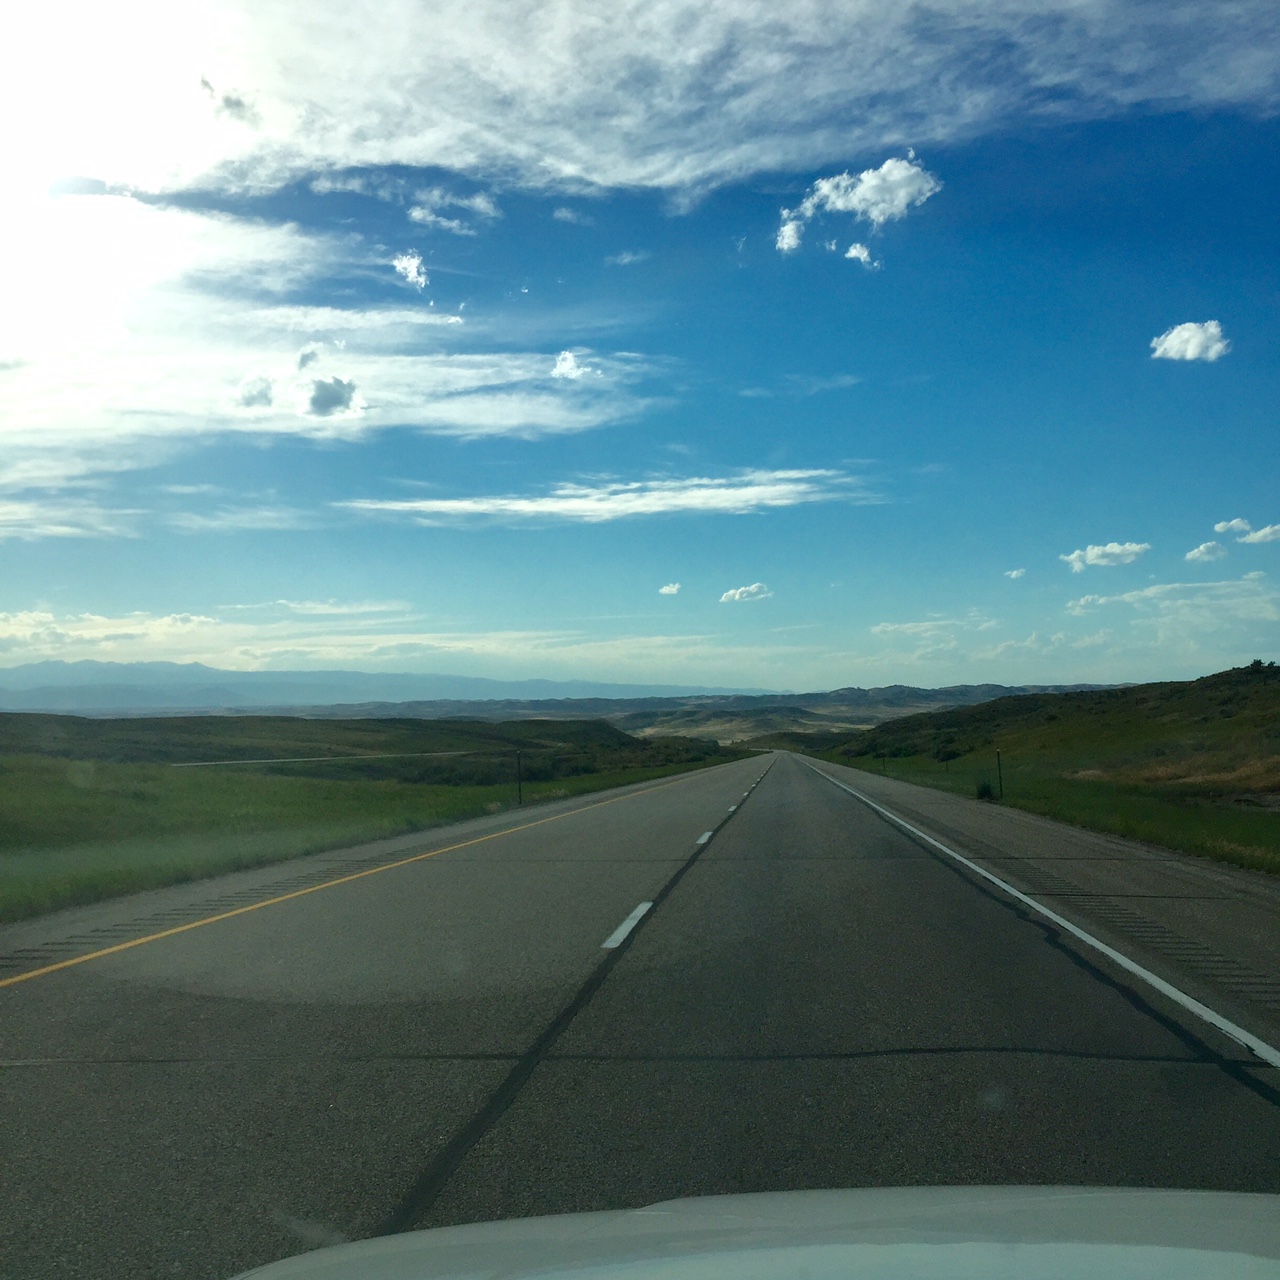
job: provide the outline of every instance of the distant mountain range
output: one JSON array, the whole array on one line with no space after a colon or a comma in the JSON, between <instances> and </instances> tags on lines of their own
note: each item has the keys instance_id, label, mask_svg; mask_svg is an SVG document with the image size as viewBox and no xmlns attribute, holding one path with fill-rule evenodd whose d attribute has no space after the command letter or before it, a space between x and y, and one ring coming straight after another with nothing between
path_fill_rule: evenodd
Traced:
<instances>
[{"instance_id":1,"label":"distant mountain range","mask_svg":"<svg viewBox=\"0 0 1280 1280\"><path fill-rule=\"evenodd\" d=\"M630 698L757 694L762 691L545 680L508 681L452 675L343 671L230 671L195 663L150 662L120 663L87 660L75 662L47 661L0 669L0 709L84 713L151 713L317 707L355 703L451 700L466 702L509 699Z\"/></svg>"},{"instance_id":2,"label":"distant mountain range","mask_svg":"<svg viewBox=\"0 0 1280 1280\"><path fill-rule=\"evenodd\" d=\"M381 717L512 719L605 719L636 735L679 734L733 741L784 731L827 732L868 727L913 712L976 704L1011 695L1102 688L1097 685L1045 686L962 685L936 689L897 685L874 689L848 688L803 694L546 680L504 681L474 677L345 671L227 671L198 664L79 662L50 661L0 669L0 711L48 712L91 716L264 713L346 718Z\"/></svg>"}]
</instances>

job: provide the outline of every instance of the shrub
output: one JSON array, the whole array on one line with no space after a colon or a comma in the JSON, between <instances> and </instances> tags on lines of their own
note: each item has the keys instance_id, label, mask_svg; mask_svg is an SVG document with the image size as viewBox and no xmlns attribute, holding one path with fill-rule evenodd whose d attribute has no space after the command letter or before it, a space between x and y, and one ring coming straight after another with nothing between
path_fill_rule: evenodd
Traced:
<instances>
[{"instance_id":1,"label":"shrub","mask_svg":"<svg viewBox=\"0 0 1280 1280\"><path fill-rule=\"evenodd\" d=\"M989 779L983 778L978 781L976 785L976 796L978 800L989 802L995 802L997 797L995 787Z\"/></svg>"}]
</instances>

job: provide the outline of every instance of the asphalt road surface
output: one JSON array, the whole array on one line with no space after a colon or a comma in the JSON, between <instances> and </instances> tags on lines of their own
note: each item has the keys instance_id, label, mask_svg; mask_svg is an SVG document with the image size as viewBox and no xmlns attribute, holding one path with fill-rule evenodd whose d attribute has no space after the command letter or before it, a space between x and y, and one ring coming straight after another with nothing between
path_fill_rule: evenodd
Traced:
<instances>
[{"instance_id":1,"label":"asphalt road surface","mask_svg":"<svg viewBox=\"0 0 1280 1280\"><path fill-rule=\"evenodd\" d=\"M1280 1072L1017 901L788 756L754 758L670 780L70 912L0 933L0 1272L8 1279L223 1276L321 1244L403 1229L553 1212L629 1207L677 1196L820 1187L977 1183L1092 1183L1280 1192Z\"/></svg>"}]
</instances>

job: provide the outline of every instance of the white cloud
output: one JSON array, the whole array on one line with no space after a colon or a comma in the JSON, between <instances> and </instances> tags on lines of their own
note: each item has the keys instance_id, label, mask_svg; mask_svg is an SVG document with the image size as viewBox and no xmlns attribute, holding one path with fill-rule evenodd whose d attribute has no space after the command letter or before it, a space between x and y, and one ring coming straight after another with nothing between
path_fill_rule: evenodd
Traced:
<instances>
[{"instance_id":1,"label":"white cloud","mask_svg":"<svg viewBox=\"0 0 1280 1280\"><path fill-rule=\"evenodd\" d=\"M27 541L52 537L85 537L130 536L134 533L135 517L143 513L136 510L111 510L92 502L58 498L32 498L11 500L0 498L0 540L13 539Z\"/></svg>"},{"instance_id":2,"label":"white cloud","mask_svg":"<svg viewBox=\"0 0 1280 1280\"><path fill-rule=\"evenodd\" d=\"M1005 571L1004 576L1005 576L1013 580L1021 579L1026 573L1026 568L1019 568Z\"/></svg>"},{"instance_id":3,"label":"white cloud","mask_svg":"<svg viewBox=\"0 0 1280 1280\"><path fill-rule=\"evenodd\" d=\"M780 226L775 239L775 245L778 251L786 253L793 252L801 246L803 231L803 222L793 219L784 219Z\"/></svg>"},{"instance_id":4,"label":"white cloud","mask_svg":"<svg viewBox=\"0 0 1280 1280\"><path fill-rule=\"evenodd\" d=\"M637 251L625 250L615 255L607 256L604 260L607 265L625 266L639 263L648 260L652 255L646 250Z\"/></svg>"},{"instance_id":5,"label":"white cloud","mask_svg":"<svg viewBox=\"0 0 1280 1280\"><path fill-rule=\"evenodd\" d=\"M731 602L744 602L760 600L771 597L774 593L762 582L757 582L749 585L725 591L720 598L720 603Z\"/></svg>"},{"instance_id":6,"label":"white cloud","mask_svg":"<svg viewBox=\"0 0 1280 1280\"><path fill-rule=\"evenodd\" d=\"M437 631L421 613L315 615L288 608L288 602L274 611L268 606L226 606L212 615L175 612L161 615L139 612L113 616L91 614L61 615L40 609L0 614L0 661L7 665L46 658L130 661L149 660L196 661L231 670L360 668L395 672L444 670L527 679L531 670L550 678L624 680L670 683L678 670L689 683L722 683L725 670L744 672L735 682L775 685L814 649L795 645L730 645L714 634L591 634L570 630Z\"/></svg>"},{"instance_id":7,"label":"white cloud","mask_svg":"<svg viewBox=\"0 0 1280 1280\"><path fill-rule=\"evenodd\" d=\"M996 630L1000 623L973 608L960 616L934 615L921 620L905 622L881 622L869 628L870 633L885 643L884 653L896 659L914 662L951 661L975 658L974 654L964 652L963 645L966 640ZM982 651L982 656L989 658L994 650L990 645Z\"/></svg>"},{"instance_id":8,"label":"white cloud","mask_svg":"<svg viewBox=\"0 0 1280 1280\"><path fill-rule=\"evenodd\" d=\"M552 216L555 220L573 225L586 226L594 225L594 219L586 214L568 207L562 206L554 210Z\"/></svg>"},{"instance_id":9,"label":"white cloud","mask_svg":"<svg viewBox=\"0 0 1280 1280\"><path fill-rule=\"evenodd\" d=\"M1085 616L1099 609L1120 605L1132 606L1141 619L1157 627L1158 633L1170 639L1191 637L1197 633L1238 630L1242 624L1270 624L1280 621L1280 593L1261 576L1250 574L1241 579L1202 583L1175 583L1159 584L1114 596L1087 595L1067 603L1067 611L1078 616Z\"/></svg>"},{"instance_id":10,"label":"white cloud","mask_svg":"<svg viewBox=\"0 0 1280 1280\"><path fill-rule=\"evenodd\" d=\"M415 251L409 251L392 258L392 265L395 270L408 284L421 290L430 282L424 267L423 260L420 254Z\"/></svg>"},{"instance_id":11,"label":"white cloud","mask_svg":"<svg viewBox=\"0 0 1280 1280\"><path fill-rule=\"evenodd\" d=\"M229 533L247 531L292 530L312 527L316 521L306 513L292 508L277 506L232 507L227 506L210 513L176 512L166 516L166 522L173 528L192 533Z\"/></svg>"},{"instance_id":12,"label":"white cloud","mask_svg":"<svg viewBox=\"0 0 1280 1280\"><path fill-rule=\"evenodd\" d=\"M1073 573L1083 572L1087 566L1114 566L1131 563L1151 548L1151 544L1128 542L1124 543L1112 542L1104 545L1089 545L1086 549L1074 551L1068 555L1060 555L1059 559L1070 565Z\"/></svg>"},{"instance_id":13,"label":"white cloud","mask_svg":"<svg viewBox=\"0 0 1280 1280\"><path fill-rule=\"evenodd\" d=\"M873 625L869 630L874 635L885 637L901 636L914 639L936 640L951 637L958 631L987 632L999 626L997 621L975 610L971 610L962 617L937 616L918 621L902 623L891 623L885 622Z\"/></svg>"},{"instance_id":14,"label":"white cloud","mask_svg":"<svg viewBox=\"0 0 1280 1280\"><path fill-rule=\"evenodd\" d=\"M412 611L412 607L408 602L400 600L343 602L333 599L322 601L279 599L273 601L245 604L232 604L219 606L219 611L250 611L259 612L283 609L294 615L337 617L406 613Z\"/></svg>"},{"instance_id":15,"label":"white cloud","mask_svg":"<svg viewBox=\"0 0 1280 1280\"><path fill-rule=\"evenodd\" d=\"M145 466L216 433L243 432L353 438L386 427L409 427L462 438L502 435L524 438L589 429L631 417L644 405L628 387L648 366L638 355L594 356L595 379L547 384L546 358L535 351L458 352L461 341L487 342L483 328L423 307L343 308L292 304L330 280L385 268L386 258L350 237L332 237L110 195L41 197L10 205L12 234L0 239L0 279L5 279L6 305L0 309L0 354L5 365L5 411L0 417L0 481L12 487L24 473L34 485ZM338 413L324 391L310 413L314 382L305 376L321 348L343 350L342 382L356 382L365 402Z\"/></svg>"},{"instance_id":16,"label":"white cloud","mask_svg":"<svg viewBox=\"0 0 1280 1280\"><path fill-rule=\"evenodd\" d=\"M579 363L574 352L565 350L559 353L551 372L552 378L576 381L596 371Z\"/></svg>"},{"instance_id":17,"label":"white cloud","mask_svg":"<svg viewBox=\"0 0 1280 1280\"><path fill-rule=\"evenodd\" d=\"M1251 532L1235 540L1240 543L1249 544L1266 543L1280 541L1280 524L1272 524Z\"/></svg>"},{"instance_id":18,"label":"white cloud","mask_svg":"<svg viewBox=\"0 0 1280 1280\"><path fill-rule=\"evenodd\" d=\"M1230 350L1230 342L1224 338L1220 323L1214 319L1203 323L1189 322L1177 325L1151 340L1152 358L1188 361L1215 361Z\"/></svg>"},{"instance_id":19,"label":"white cloud","mask_svg":"<svg viewBox=\"0 0 1280 1280\"><path fill-rule=\"evenodd\" d=\"M372 180L368 174L323 174L309 181L308 187L316 195L338 194L354 194L374 196L385 199L391 198L393 190Z\"/></svg>"},{"instance_id":20,"label":"white cloud","mask_svg":"<svg viewBox=\"0 0 1280 1280\"><path fill-rule=\"evenodd\" d=\"M408 210L408 217L416 223L462 236L476 236L475 225L460 218L443 215L440 210L456 210L488 221L501 217L501 212L491 197L484 193L477 193L471 196L461 196L439 187L416 191L415 202Z\"/></svg>"},{"instance_id":21,"label":"white cloud","mask_svg":"<svg viewBox=\"0 0 1280 1280\"><path fill-rule=\"evenodd\" d=\"M110 6L47 6L22 11L10 41L27 55L11 64L0 88L2 118L32 123L6 144L6 164L39 184L77 173L143 189L273 186L289 179L388 165L435 166L478 174L500 172L526 185L635 187L698 190L760 172L803 171L912 140L965 140L1027 116L1055 121L1123 114L1146 102L1162 109L1275 108L1278 97L1272 0L1190 8L1065 0L939 0L925 10L893 0L780 8L753 0L619 0L606 24L587 0L566 0L552 21L536 0L436 0L431 5L224 3L157 9L153 0L123 0Z\"/></svg>"},{"instance_id":22,"label":"white cloud","mask_svg":"<svg viewBox=\"0 0 1280 1280\"><path fill-rule=\"evenodd\" d=\"M353 411L358 412L361 406L356 400L356 383L352 380L347 380L334 376L330 378L314 380L306 404L306 412L318 417L327 417L331 415Z\"/></svg>"},{"instance_id":23,"label":"white cloud","mask_svg":"<svg viewBox=\"0 0 1280 1280\"><path fill-rule=\"evenodd\" d=\"M606 481L593 484L561 483L544 495L505 495L433 499L356 499L335 505L366 514L401 515L429 524L484 518L520 521L557 519L596 523L631 517L673 514L744 514L823 501L873 502L877 500L860 489L855 478L833 470L795 470L787 471L750 471L728 478L661 479L630 482Z\"/></svg>"},{"instance_id":24,"label":"white cloud","mask_svg":"<svg viewBox=\"0 0 1280 1280\"><path fill-rule=\"evenodd\" d=\"M787 374L785 378L787 386L797 393L808 396L831 391L847 389L860 384L864 380L857 374L840 374L821 376L815 376L799 374Z\"/></svg>"},{"instance_id":25,"label":"white cloud","mask_svg":"<svg viewBox=\"0 0 1280 1280\"><path fill-rule=\"evenodd\" d=\"M1214 525L1214 531L1220 534L1229 533L1248 533L1252 527L1249 521L1239 518L1235 518L1230 520L1219 522Z\"/></svg>"},{"instance_id":26,"label":"white cloud","mask_svg":"<svg viewBox=\"0 0 1280 1280\"><path fill-rule=\"evenodd\" d=\"M682 585L678 582L673 582L660 587L658 593L662 595L675 595L679 593Z\"/></svg>"},{"instance_id":27,"label":"white cloud","mask_svg":"<svg viewBox=\"0 0 1280 1280\"><path fill-rule=\"evenodd\" d=\"M421 225L448 232L455 235L470 237L477 235L475 228L460 219L442 216L427 208L420 206L411 206L408 211L408 218Z\"/></svg>"},{"instance_id":28,"label":"white cloud","mask_svg":"<svg viewBox=\"0 0 1280 1280\"><path fill-rule=\"evenodd\" d=\"M1220 560L1227 555L1227 550L1215 541L1208 541L1187 552L1184 558L1187 562L1204 563Z\"/></svg>"},{"instance_id":29,"label":"white cloud","mask_svg":"<svg viewBox=\"0 0 1280 1280\"><path fill-rule=\"evenodd\" d=\"M902 218L912 208L920 205L942 188L941 182L912 159L889 157L876 169L867 169L854 176L846 172L817 180L794 213L807 221L819 212L849 213L878 227L888 221Z\"/></svg>"},{"instance_id":30,"label":"white cloud","mask_svg":"<svg viewBox=\"0 0 1280 1280\"><path fill-rule=\"evenodd\" d=\"M865 170L855 176L846 172L818 179L796 209L783 209L776 244L780 251L789 252L799 247L804 226L818 213L850 213L878 228L888 221L901 218L912 208L922 204L942 187L941 182L912 159L890 157L879 168ZM844 256L875 267L867 246L854 243Z\"/></svg>"}]
</instances>

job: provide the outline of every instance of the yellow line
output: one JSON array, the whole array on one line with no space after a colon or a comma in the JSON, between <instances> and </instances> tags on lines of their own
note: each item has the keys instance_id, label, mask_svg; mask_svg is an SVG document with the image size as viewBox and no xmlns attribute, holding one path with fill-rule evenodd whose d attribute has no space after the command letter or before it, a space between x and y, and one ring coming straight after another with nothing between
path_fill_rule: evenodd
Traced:
<instances>
[{"instance_id":1,"label":"yellow line","mask_svg":"<svg viewBox=\"0 0 1280 1280\"><path fill-rule=\"evenodd\" d=\"M1 979L0 989L172 936L373 875L557 821L686 781L702 771L691 771L667 782L583 806L573 810L367 869L214 915Z\"/></svg>"}]
</instances>

